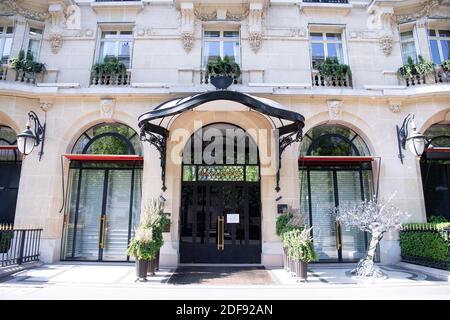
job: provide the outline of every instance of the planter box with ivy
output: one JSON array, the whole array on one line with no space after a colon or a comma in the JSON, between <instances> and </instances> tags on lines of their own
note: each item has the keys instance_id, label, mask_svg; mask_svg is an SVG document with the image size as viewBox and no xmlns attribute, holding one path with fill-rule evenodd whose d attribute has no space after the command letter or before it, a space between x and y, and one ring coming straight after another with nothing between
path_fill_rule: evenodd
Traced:
<instances>
[{"instance_id":1,"label":"planter box with ivy","mask_svg":"<svg viewBox=\"0 0 450 320\"><path fill-rule=\"evenodd\" d=\"M121 63L117 57L105 57L103 63L97 63L92 66L90 81L90 85L130 85L131 72L127 70L126 66L122 63Z\"/></svg>"},{"instance_id":2,"label":"planter box with ivy","mask_svg":"<svg viewBox=\"0 0 450 320\"><path fill-rule=\"evenodd\" d=\"M348 65L340 63L337 58L326 58L322 63L317 66L317 70L312 70L312 83L313 87L352 87L351 70Z\"/></svg>"},{"instance_id":3,"label":"planter box with ivy","mask_svg":"<svg viewBox=\"0 0 450 320\"><path fill-rule=\"evenodd\" d=\"M437 81L435 71L435 66L433 62L427 61L421 56L419 54L417 63L415 63L411 57L408 57L407 63L398 69L397 73L399 78L404 80L407 86L412 86L424 84L436 83Z\"/></svg>"},{"instance_id":4,"label":"planter box with ivy","mask_svg":"<svg viewBox=\"0 0 450 320\"><path fill-rule=\"evenodd\" d=\"M224 90L228 88L231 84L236 83L240 77L241 73L240 66L235 62L230 60L229 56L225 56L223 60L220 56L214 61L209 62L206 67L205 74L205 83L210 83L214 85L218 90Z\"/></svg>"},{"instance_id":5,"label":"planter box with ivy","mask_svg":"<svg viewBox=\"0 0 450 320\"><path fill-rule=\"evenodd\" d=\"M15 70L16 74L15 81L17 81L35 84L39 75L42 77L45 71L45 65L42 63L34 61L33 55L30 52L25 58L25 54L23 50L20 50L18 57L11 59L9 63L11 69Z\"/></svg>"}]
</instances>

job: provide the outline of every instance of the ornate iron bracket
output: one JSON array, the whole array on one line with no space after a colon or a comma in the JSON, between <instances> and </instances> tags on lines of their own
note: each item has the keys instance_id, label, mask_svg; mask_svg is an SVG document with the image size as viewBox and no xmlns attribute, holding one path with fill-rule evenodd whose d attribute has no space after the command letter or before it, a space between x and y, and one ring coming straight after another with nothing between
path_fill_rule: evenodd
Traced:
<instances>
[{"instance_id":1,"label":"ornate iron bracket","mask_svg":"<svg viewBox=\"0 0 450 320\"><path fill-rule=\"evenodd\" d=\"M158 151L160 155L161 176L162 186L161 190L164 191L167 189L165 183L166 158L167 135L155 134L149 131L146 131L144 127L141 131L140 137L141 141L146 141L155 146Z\"/></svg>"},{"instance_id":2,"label":"ornate iron bracket","mask_svg":"<svg viewBox=\"0 0 450 320\"><path fill-rule=\"evenodd\" d=\"M37 115L34 111L30 111L28 114L29 118L29 120L34 122L34 135L36 139L35 144L35 146L39 146L41 143L41 147L39 153L39 161L40 161L44 152L43 153L45 139L46 123L42 125Z\"/></svg>"},{"instance_id":3,"label":"ornate iron bracket","mask_svg":"<svg viewBox=\"0 0 450 320\"><path fill-rule=\"evenodd\" d=\"M276 186L275 191L276 189L277 193L281 190L279 184L280 179L281 161L282 155L284 151L287 147L293 143L302 141L302 127L303 126L299 125L297 131L293 132L290 134L279 137L279 147L278 158L279 164L277 169L276 178Z\"/></svg>"}]
</instances>

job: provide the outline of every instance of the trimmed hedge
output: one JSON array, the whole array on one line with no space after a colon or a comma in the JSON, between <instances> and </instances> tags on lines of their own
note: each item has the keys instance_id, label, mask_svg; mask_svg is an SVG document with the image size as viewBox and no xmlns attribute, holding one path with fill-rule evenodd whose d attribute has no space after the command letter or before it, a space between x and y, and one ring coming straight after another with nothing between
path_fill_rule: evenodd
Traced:
<instances>
[{"instance_id":1,"label":"trimmed hedge","mask_svg":"<svg viewBox=\"0 0 450 320\"><path fill-rule=\"evenodd\" d=\"M450 239L447 239L448 236L444 230L446 228L450 228L450 223L423 223L419 224L405 224L400 234L400 243L402 259L404 261L428 266L437 268L450 270L450 260L449 243Z\"/></svg>"}]
</instances>

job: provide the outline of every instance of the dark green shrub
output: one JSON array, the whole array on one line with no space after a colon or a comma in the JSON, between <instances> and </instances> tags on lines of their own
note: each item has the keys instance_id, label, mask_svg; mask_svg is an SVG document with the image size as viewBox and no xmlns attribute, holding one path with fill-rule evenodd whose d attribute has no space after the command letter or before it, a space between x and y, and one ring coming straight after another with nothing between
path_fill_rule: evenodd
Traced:
<instances>
[{"instance_id":1,"label":"dark green shrub","mask_svg":"<svg viewBox=\"0 0 450 320\"><path fill-rule=\"evenodd\" d=\"M286 231L287 231L287 228L290 228L289 224L288 224L292 217L293 217L292 213L287 213L289 214L283 214L278 216L276 222L276 233L279 237L280 236Z\"/></svg>"}]
</instances>

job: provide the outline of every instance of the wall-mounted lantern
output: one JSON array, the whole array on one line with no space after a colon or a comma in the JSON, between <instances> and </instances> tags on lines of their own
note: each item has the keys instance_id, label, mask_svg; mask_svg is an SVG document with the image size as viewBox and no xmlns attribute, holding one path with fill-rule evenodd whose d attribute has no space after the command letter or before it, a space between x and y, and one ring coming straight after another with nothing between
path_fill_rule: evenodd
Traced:
<instances>
[{"instance_id":1,"label":"wall-mounted lantern","mask_svg":"<svg viewBox=\"0 0 450 320\"><path fill-rule=\"evenodd\" d=\"M41 148L39 153L39 162L43 154L44 143L45 139L45 133L46 125L44 122L43 126L35 112L31 111L28 114L29 119L28 119L25 130L17 136L17 146L19 151L25 156L29 155L33 151L34 147L41 145ZM31 121L35 122L34 123L34 133L31 129Z\"/></svg>"},{"instance_id":2,"label":"wall-mounted lantern","mask_svg":"<svg viewBox=\"0 0 450 320\"><path fill-rule=\"evenodd\" d=\"M420 157L423 153L425 149L426 141L426 137L417 130L416 125L414 121L415 115L411 113L405 118L400 129L398 125L396 126L399 152L399 157L402 164L403 162L404 155L401 149L406 150L406 148L413 154L417 157ZM412 131L409 131L409 127L411 127Z\"/></svg>"}]
</instances>

